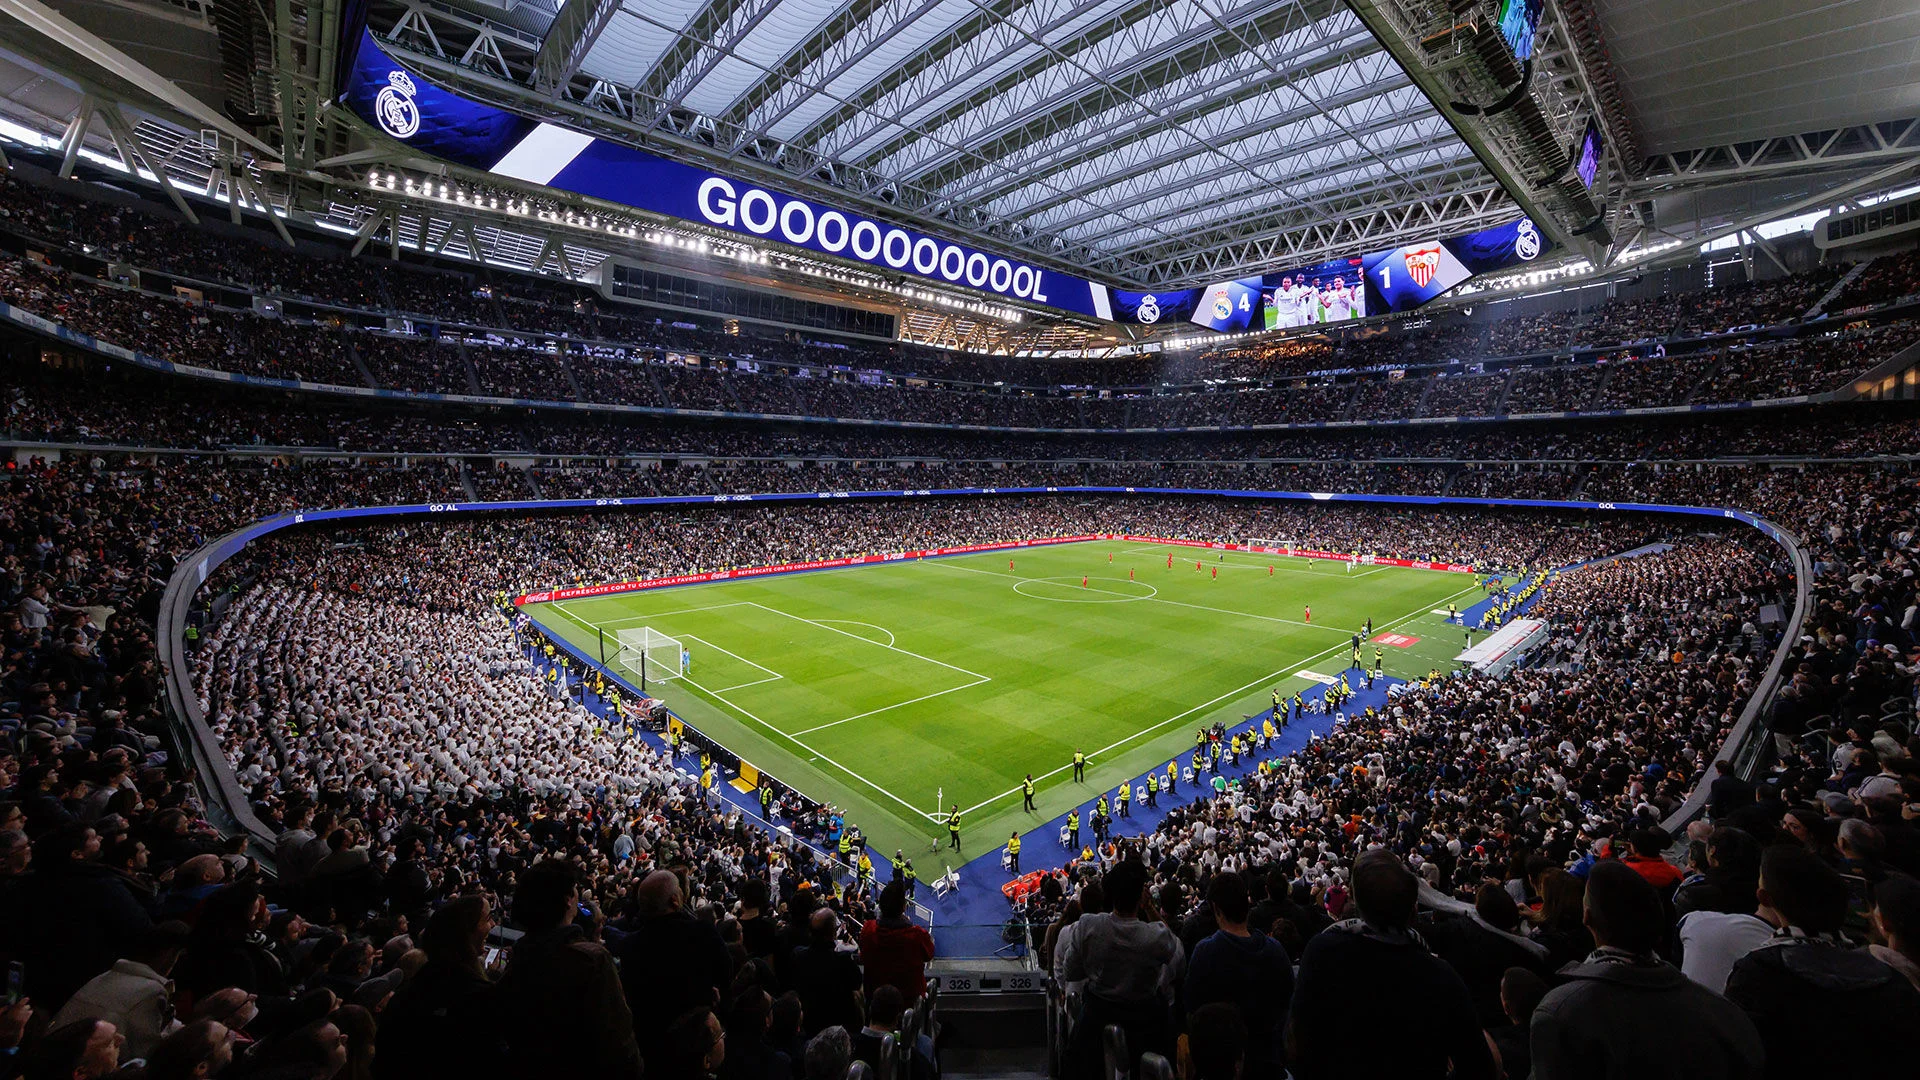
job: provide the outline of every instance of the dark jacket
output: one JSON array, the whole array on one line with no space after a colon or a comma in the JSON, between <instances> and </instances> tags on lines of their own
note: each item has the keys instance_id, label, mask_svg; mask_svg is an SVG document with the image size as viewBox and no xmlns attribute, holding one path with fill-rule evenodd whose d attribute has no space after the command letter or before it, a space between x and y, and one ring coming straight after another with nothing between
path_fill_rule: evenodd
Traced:
<instances>
[{"instance_id":1,"label":"dark jacket","mask_svg":"<svg viewBox=\"0 0 1920 1080\"><path fill-rule=\"evenodd\" d=\"M1234 1005L1247 1029L1246 1080L1281 1076L1284 1065L1284 1021L1291 1001L1294 979L1291 957L1277 941L1255 930L1243 938L1219 930L1194 946L1187 972L1183 1001L1189 1014L1200 1007L1217 1001Z\"/></svg>"},{"instance_id":2,"label":"dark jacket","mask_svg":"<svg viewBox=\"0 0 1920 1080\"><path fill-rule=\"evenodd\" d=\"M1464 984L1452 969L1431 954L1416 935L1377 932L1356 920L1346 920L1316 935L1303 952L1288 1020L1291 1069L1297 1080L1372 1080L1440 1080L1448 1075L1451 1060L1454 1080L1479 1080L1493 1076L1493 1060Z\"/></svg>"},{"instance_id":3,"label":"dark jacket","mask_svg":"<svg viewBox=\"0 0 1920 1080\"><path fill-rule=\"evenodd\" d=\"M0 903L0 942L9 956L24 963L26 994L32 998L35 1009L51 1015L87 981L110 968L117 959L133 955L152 926L151 918L119 874L97 863L73 863L37 869L16 879Z\"/></svg>"},{"instance_id":4,"label":"dark jacket","mask_svg":"<svg viewBox=\"0 0 1920 1080\"><path fill-rule=\"evenodd\" d=\"M1730 973L1726 995L1749 1014L1766 1045L1766 1077L1911 1075L1920 1057L1920 993L1898 972L1865 952L1823 942L1781 937L1737 960Z\"/></svg>"},{"instance_id":5,"label":"dark jacket","mask_svg":"<svg viewBox=\"0 0 1920 1080\"><path fill-rule=\"evenodd\" d=\"M643 1053L659 1045L669 1024L692 1008L714 1006L730 987L733 972L731 959L715 928L682 911L635 920L613 952L620 960L621 981Z\"/></svg>"},{"instance_id":6,"label":"dark jacket","mask_svg":"<svg viewBox=\"0 0 1920 1080\"><path fill-rule=\"evenodd\" d=\"M1421 932L1434 952L1460 975L1472 998L1478 1023L1483 1027L1497 1027L1507 1020L1500 998L1500 984L1507 968L1518 967L1543 975L1547 973L1548 948L1513 935L1505 934L1469 915L1449 913L1437 915L1420 925Z\"/></svg>"},{"instance_id":7,"label":"dark jacket","mask_svg":"<svg viewBox=\"0 0 1920 1080\"><path fill-rule=\"evenodd\" d=\"M863 977L853 954L836 951L830 942L816 942L795 950L786 981L788 987L797 992L801 999L805 1033L810 1037L826 1027L838 1025L846 1028L849 1033L857 1032L863 1025L862 1008L856 996L863 986Z\"/></svg>"},{"instance_id":8,"label":"dark jacket","mask_svg":"<svg viewBox=\"0 0 1920 1080\"><path fill-rule=\"evenodd\" d=\"M527 934L515 945L499 991L503 1030L508 1042L508 1075L518 1078L569 1076L638 1079L645 1070L634 1036L633 1022L611 954L603 946L587 940L584 928L569 924Z\"/></svg>"},{"instance_id":9,"label":"dark jacket","mask_svg":"<svg viewBox=\"0 0 1920 1080\"><path fill-rule=\"evenodd\" d=\"M285 991L283 974L279 962L262 942L250 939L230 940L195 939L172 974L180 992L181 1008L189 1008L200 999L224 988L234 987L269 998ZM342 997L351 997L351 986Z\"/></svg>"},{"instance_id":10,"label":"dark jacket","mask_svg":"<svg viewBox=\"0 0 1920 1080\"><path fill-rule=\"evenodd\" d=\"M1732 1080L1759 1076L1762 1062L1760 1035L1737 1006L1684 976L1677 967L1658 961L1650 963L1590 962L1569 966L1558 974L1565 982L1548 993L1532 1016L1529 1039L1534 1080L1601 1080Z\"/></svg>"},{"instance_id":11,"label":"dark jacket","mask_svg":"<svg viewBox=\"0 0 1920 1080\"><path fill-rule=\"evenodd\" d=\"M401 986L380 1015L373 1071L376 1080L399 1080L436 1074L478 1080L498 1076L505 1046L500 1034L496 987L482 972L447 963L429 963Z\"/></svg>"}]
</instances>

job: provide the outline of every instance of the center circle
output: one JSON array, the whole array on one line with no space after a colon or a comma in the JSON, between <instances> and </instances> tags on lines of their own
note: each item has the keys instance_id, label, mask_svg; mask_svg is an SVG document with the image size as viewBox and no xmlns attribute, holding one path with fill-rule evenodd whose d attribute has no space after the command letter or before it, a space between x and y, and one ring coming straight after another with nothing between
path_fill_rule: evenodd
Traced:
<instances>
[{"instance_id":1,"label":"center circle","mask_svg":"<svg viewBox=\"0 0 1920 1080\"><path fill-rule=\"evenodd\" d=\"M1102 604L1109 603L1125 603L1151 599L1157 596L1157 587L1149 583L1109 577L1089 577L1087 586L1083 589L1079 580L1066 576L1021 579L1012 586L1016 593L1033 598L1057 602ZM1131 588L1148 590L1143 593L1124 593L1094 583L1111 582Z\"/></svg>"}]
</instances>

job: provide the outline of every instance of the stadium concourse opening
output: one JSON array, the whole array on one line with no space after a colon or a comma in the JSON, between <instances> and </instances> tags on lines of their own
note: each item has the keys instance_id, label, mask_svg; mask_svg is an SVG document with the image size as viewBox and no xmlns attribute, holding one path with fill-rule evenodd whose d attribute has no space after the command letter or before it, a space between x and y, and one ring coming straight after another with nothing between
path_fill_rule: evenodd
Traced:
<instances>
[{"instance_id":1,"label":"stadium concourse opening","mask_svg":"<svg viewBox=\"0 0 1920 1080\"><path fill-rule=\"evenodd\" d=\"M946 837L946 817L956 805L975 836L997 836L1034 819L1021 807L1023 777L1035 776L1037 812L1049 819L1079 801L1085 787L1137 782L1217 721L1237 726L1267 709L1276 690L1287 699L1343 672L1362 682L1379 649L1366 625L1393 641L1384 676L1398 681L1450 667L1467 631L1444 620L1448 603L1466 609L1485 594L1474 574L1383 564L1112 540L1055 544L528 604L523 608L538 624L591 657L605 636L625 642L640 625L684 643L692 666L647 688L693 727L781 781L840 806L879 850L920 849ZM1068 776L1076 751L1088 762L1082 785ZM1354 639L1363 639L1362 664L1353 663Z\"/></svg>"}]
</instances>

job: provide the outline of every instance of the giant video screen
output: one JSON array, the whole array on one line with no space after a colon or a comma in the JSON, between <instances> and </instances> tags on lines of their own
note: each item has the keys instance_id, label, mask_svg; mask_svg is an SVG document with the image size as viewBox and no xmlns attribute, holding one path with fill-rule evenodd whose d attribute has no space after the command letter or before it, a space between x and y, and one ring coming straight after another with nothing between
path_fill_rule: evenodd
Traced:
<instances>
[{"instance_id":1,"label":"giant video screen","mask_svg":"<svg viewBox=\"0 0 1920 1080\"><path fill-rule=\"evenodd\" d=\"M1263 328L1273 330L1332 324L1364 317L1370 313L1362 272L1362 258L1333 260L1309 267L1263 277Z\"/></svg>"},{"instance_id":2,"label":"giant video screen","mask_svg":"<svg viewBox=\"0 0 1920 1080\"><path fill-rule=\"evenodd\" d=\"M1422 242L1292 270L1213 283L1205 288L1136 293L1115 290L1112 313L1116 321L1146 325L1184 322L1222 333L1290 329L1331 325L1375 315L1405 312L1418 308L1477 275L1534 261L1554 246L1527 217L1448 239Z\"/></svg>"}]
</instances>

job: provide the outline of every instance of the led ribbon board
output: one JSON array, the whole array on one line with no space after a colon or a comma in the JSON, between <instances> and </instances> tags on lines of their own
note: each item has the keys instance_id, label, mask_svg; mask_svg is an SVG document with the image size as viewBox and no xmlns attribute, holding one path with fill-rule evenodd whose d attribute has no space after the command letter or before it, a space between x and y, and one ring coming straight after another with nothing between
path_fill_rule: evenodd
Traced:
<instances>
[{"instance_id":1,"label":"led ribbon board","mask_svg":"<svg viewBox=\"0 0 1920 1080\"><path fill-rule=\"evenodd\" d=\"M1100 284L842 210L468 99L438 86L399 64L363 28L341 88L341 100L355 115L415 151L501 176L810 250L944 283L1102 319L1114 318L1107 288Z\"/></svg>"},{"instance_id":2,"label":"led ribbon board","mask_svg":"<svg viewBox=\"0 0 1920 1080\"><path fill-rule=\"evenodd\" d=\"M1115 290L1110 303L1116 321L1143 324L1186 322L1220 332L1283 329L1331 324L1382 314L1410 311L1427 303L1474 276L1533 261L1555 246L1527 217L1472 233L1240 280L1214 283L1206 288L1139 293Z\"/></svg>"}]
</instances>

